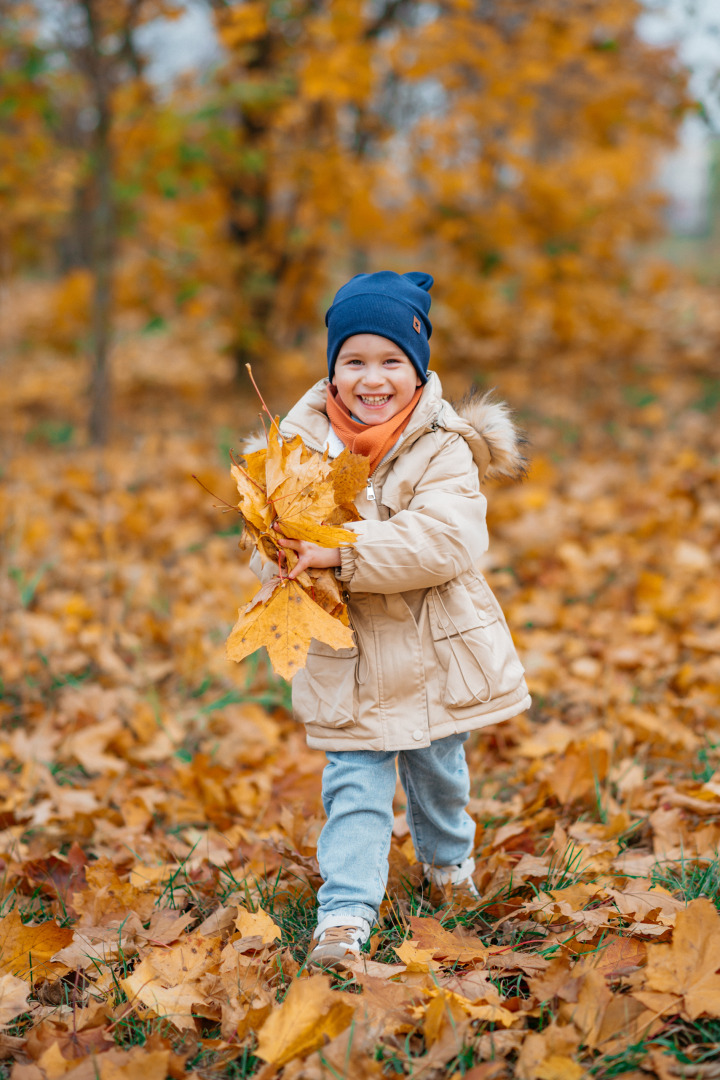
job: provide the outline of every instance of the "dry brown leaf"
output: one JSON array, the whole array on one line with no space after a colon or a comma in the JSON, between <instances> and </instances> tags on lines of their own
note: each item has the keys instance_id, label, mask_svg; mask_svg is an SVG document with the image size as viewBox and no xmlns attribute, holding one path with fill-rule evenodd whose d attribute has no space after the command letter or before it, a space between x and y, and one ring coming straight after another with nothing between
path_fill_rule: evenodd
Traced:
<instances>
[{"instance_id":1,"label":"dry brown leaf","mask_svg":"<svg viewBox=\"0 0 720 1080\"><path fill-rule=\"evenodd\" d=\"M268 944L281 938L281 930L268 913L261 909L252 912L240 907L235 922L235 926L243 938L258 936L263 944Z\"/></svg>"},{"instance_id":2,"label":"dry brown leaf","mask_svg":"<svg viewBox=\"0 0 720 1080\"><path fill-rule=\"evenodd\" d=\"M465 1016L475 1020L497 1024L508 1027L515 1022L517 1015L494 1001L491 992L487 996L487 1003L472 1001L444 986L439 988L430 988L426 991L430 997L430 1004L425 1007L425 1016L431 1015L430 1028L435 1039L443 1022L442 1017L452 1022L461 1016Z\"/></svg>"},{"instance_id":3,"label":"dry brown leaf","mask_svg":"<svg viewBox=\"0 0 720 1080\"><path fill-rule=\"evenodd\" d=\"M519 1053L516 1068L517 1080L580 1080L585 1074L585 1069L577 1060L576 1052L580 1039L579 1034L572 1025L562 1026L553 1023L541 1033L530 1032L524 1040Z\"/></svg>"},{"instance_id":4,"label":"dry brown leaf","mask_svg":"<svg viewBox=\"0 0 720 1080\"><path fill-rule=\"evenodd\" d=\"M580 982L577 1004L569 1007L568 1012L570 1018L583 1037L583 1043L589 1046L596 1047L599 1041L605 1013L613 998L612 992L608 989L604 975L597 971L590 971Z\"/></svg>"},{"instance_id":5,"label":"dry brown leaf","mask_svg":"<svg viewBox=\"0 0 720 1080\"><path fill-rule=\"evenodd\" d=\"M644 942L631 938L610 935L603 939L600 948L581 957L573 969L573 976L577 978L592 971L597 971L607 978L615 978L629 974L645 964L648 953L648 947Z\"/></svg>"},{"instance_id":6,"label":"dry brown leaf","mask_svg":"<svg viewBox=\"0 0 720 1080\"><path fill-rule=\"evenodd\" d=\"M678 913L685 909L685 904L670 894L667 890L657 886L646 890L642 889L626 888L621 891L612 889L607 890L608 895L612 898L619 912L641 922L653 915L652 921L657 921L666 926L674 925Z\"/></svg>"},{"instance_id":7,"label":"dry brown leaf","mask_svg":"<svg viewBox=\"0 0 720 1080\"><path fill-rule=\"evenodd\" d=\"M408 972L421 973L433 972L440 970L441 965L434 957L434 950L430 948L422 948L416 941L406 940L400 945L394 947L395 952Z\"/></svg>"},{"instance_id":8,"label":"dry brown leaf","mask_svg":"<svg viewBox=\"0 0 720 1080\"><path fill-rule=\"evenodd\" d=\"M477 939L461 938L446 930L436 919L411 916L409 920L413 936L413 942L419 949L428 950L434 958L452 961L464 964L484 964L490 951Z\"/></svg>"},{"instance_id":9,"label":"dry brown leaf","mask_svg":"<svg viewBox=\"0 0 720 1080\"><path fill-rule=\"evenodd\" d=\"M15 1017L26 1010L30 987L26 981L6 972L0 978L0 1025L6 1025Z\"/></svg>"},{"instance_id":10,"label":"dry brown leaf","mask_svg":"<svg viewBox=\"0 0 720 1080\"><path fill-rule=\"evenodd\" d=\"M429 1048L437 1041L443 1029L448 1026L457 1028L458 1022L465 1016L456 994L440 991L433 996L423 1010L422 1028L426 1044Z\"/></svg>"},{"instance_id":11,"label":"dry brown leaf","mask_svg":"<svg viewBox=\"0 0 720 1080\"><path fill-rule=\"evenodd\" d=\"M565 805L594 794L597 784L603 781L608 771L610 759L610 740L606 733L601 731L596 733L583 742L571 743L564 752L560 760L556 761L548 778L549 785L560 803Z\"/></svg>"},{"instance_id":12,"label":"dry brown leaf","mask_svg":"<svg viewBox=\"0 0 720 1080\"><path fill-rule=\"evenodd\" d=\"M165 1080L168 1070L168 1065L170 1054L170 1050L149 1050L137 1047L133 1048L121 1057L117 1055L104 1055L99 1058L99 1070L100 1080L137 1080L139 1076L144 1080Z\"/></svg>"},{"instance_id":13,"label":"dry brown leaf","mask_svg":"<svg viewBox=\"0 0 720 1080\"><path fill-rule=\"evenodd\" d=\"M127 881L122 880L112 862L106 857L102 857L84 870L88 888L73 895L73 901L77 912L81 915L83 924L89 926L119 924L127 918L129 912L133 912L143 923L150 919L155 907L155 890L147 888L138 888Z\"/></svg>"},{"instance_id":14,"label":"dry brown leaf","mask_svg":"<svg viewBox=\"0 0 720 1080\"><path fill-rule=\"evenodd\" d=\"M371 1026L361 1028L357 1024L353 1024L304 1060L297 1060L284 1067L283 1080L334 1080L341 1076L345 1080L363 1080L374 1077L381 1078L385 1076L382 1062L374 1060L377 1041L374 1030Z\"/></svg>"},{"instance_id":15,"label":"dry brown leaf","mask_svg":"<svg viewBox=\"0 0 720 1080\"><path fill-rule=\"evenodd\" d=\"M701 898L690 902L685 910L677 914L671 945L657 944L649 954L646 975L646 988L655 992L678 995L682 1000L684 1014L692 1021L702 1015L720 1018L720 916L710 900Z\"/></svg>"},{"instance_id":16,"label":"dry brown leaf","mask_svg":"<svg viewBox=\"0 0 720 1080\"><path fill-rule=\"evenodd\" d=\"M52 920L37 925L23 924L17 909L14 909L0 920L0 973L17 975L28 980L32 974L36 978L39 973L49 968L49 963L54 954L71 942L73 935L72 928L59 926Z\"/></svg>"},{"instance_id":17,"label":"dry brown leaf","mask_svg":"<svg viewBox=\"0 0 720 1080\"><path fill-rule=\"evenodd\" d=\"M326 1038L333 1039L348 1027L359 1004L353 996L330 989L330 978L323 976L314 976L308 979L296 979L292 984L282 1004L273 1009L260 1031L256 1054L266 1062L276 1065L283 1065L298 1057L303 1057L324 1044Z\"/></svg>"},{"instance_id":18,"label":"dry brown leaf","mask_svg":"<svg viewBox=\"0 0 720 1080\"><path fill-rule=\"evenodd\" d=\"M350 511L355 511L354 501L360 491L366 487L369 474L370 462L366 456L352 453L346 447L331 463L331 476L334 490L335 500L338 506Z\"/></svg>"},{"instance_id":19,"label":"dry brown leaf","mask_svg":"<svg viewBox=\"0 0 720 1080\"><path fill-rule=\"evenodd\" d=\"M207 997L208 987L204 980L210 971L219 961L219 944L215 938L206 939L196 935L187 935L181 943L166 949L153 949L130 975L121 981L130 1002L138 1000L158 1014L171 1020L177 1028L194 1030L193 1007L202 1004Z\"/></svg>"}]
</instances>

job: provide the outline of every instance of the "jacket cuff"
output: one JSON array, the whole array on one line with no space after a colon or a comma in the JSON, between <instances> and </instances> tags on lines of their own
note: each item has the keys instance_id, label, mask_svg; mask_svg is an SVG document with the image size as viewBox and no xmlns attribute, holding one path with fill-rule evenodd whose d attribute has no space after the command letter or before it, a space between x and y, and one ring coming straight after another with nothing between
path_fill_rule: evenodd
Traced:
<instances>
[{"instance_id":1,"label":"jacket cuff","mask_svg":"<svg viewBox=\"0 0 720 1080\"><path fill-rule=\"evenodd\" d=\"M341 564L339 568L336 568L336 575L338 579L346 583L351 581L355 573L356 567L356 559L355 552L352 545L344 545L340 547Z\"/></svg>"}]
</instances>

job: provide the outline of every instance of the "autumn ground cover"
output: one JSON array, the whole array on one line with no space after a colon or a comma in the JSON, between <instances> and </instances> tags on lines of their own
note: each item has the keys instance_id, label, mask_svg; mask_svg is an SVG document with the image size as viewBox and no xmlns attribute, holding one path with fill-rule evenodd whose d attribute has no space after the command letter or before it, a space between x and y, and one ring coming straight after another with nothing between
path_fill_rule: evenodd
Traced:
<instances>
[{"instance_id":1,"label":"autumn ground cover","mask_svg":"<svg viewBox=\"0 0 720 1080\"><path fill-rule=\"evenodd\" d=\"M423 895L399 795L388 894L368 958L340 977L308 976L303 967L313 920L322 754L309 751L288 712L288 690L257 656L234 666L224 659L224 638L255 584L237 547L238 519L217 509L192 474L225 500L235 497L227 451L255 421L255 398L218 375L215 387L182 387L170 364L152 380L120 381L115 441L104 451L84 446L81 388L86 374L72 358L7 356L2 378L0 640L2 748L0 975L0 1075L22 1080L277 1076L289 1078L392 1076L577 1080L581 1077L718 1077L716 1044L720 1041L720 786L715 774L720 754L720 439L716 301L710 294L679 292L665 316L669 333L652 350L601 363L579 352L507 366L482 378L513 405L532 443L533 465L525 484L488 489L491 543L486 572L512 627L535 701L531 713L475 736L470 741L480 904L456 911ZM296 388L276 383L265 390L281 410Z\"/></svg>"}]
</instances>

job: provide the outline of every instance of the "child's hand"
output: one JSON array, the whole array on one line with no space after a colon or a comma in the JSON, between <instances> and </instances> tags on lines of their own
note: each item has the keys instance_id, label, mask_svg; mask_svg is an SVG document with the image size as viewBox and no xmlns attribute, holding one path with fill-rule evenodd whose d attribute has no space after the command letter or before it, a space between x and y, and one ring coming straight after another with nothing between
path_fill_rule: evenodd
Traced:
<instances>
[{"instance_id":1,"label":"child's hand","mask_svg":"<svg viewBox=\"0 0 720 1080\"><path fill-rule=\"evenodd\" d=\"M340 566L341 562L340 548L327 548L305 540L297 540L278 537L278 542L281 546L290 548L297 553L298 560L295 566L288 575L289 579L294 579L303 571L309 568L324 568Z\"/></svg>"}]
</instances>

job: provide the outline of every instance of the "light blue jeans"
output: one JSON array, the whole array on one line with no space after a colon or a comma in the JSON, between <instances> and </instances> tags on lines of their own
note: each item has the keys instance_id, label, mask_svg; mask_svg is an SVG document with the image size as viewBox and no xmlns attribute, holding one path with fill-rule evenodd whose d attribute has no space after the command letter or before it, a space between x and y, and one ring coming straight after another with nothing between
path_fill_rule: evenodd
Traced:
<instances>
[{"instance_id":1,"label":"light blue jeans","mask_svg":"<svg viewBox=\"0 0 720 1080\"><path fill-rule=\"evenodd\" d=\"M469 774L463 744L469 736L465 733L434 741L429 747L395 752L373 751L336 751L327 753L328 763L323 771L322 794L327 820L318 839L318 858L323 884L318 893L318 924L328 917L347 916L365 919L372 925L376 921L388 878L388 860L393 822L393 799L396 787L396 765L407 800L407 819L418 860L437 866L459 865L472 853L476 826L466 810L469 794Z\"/></svg>"}]
</instances>

